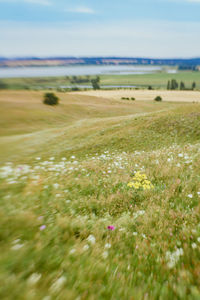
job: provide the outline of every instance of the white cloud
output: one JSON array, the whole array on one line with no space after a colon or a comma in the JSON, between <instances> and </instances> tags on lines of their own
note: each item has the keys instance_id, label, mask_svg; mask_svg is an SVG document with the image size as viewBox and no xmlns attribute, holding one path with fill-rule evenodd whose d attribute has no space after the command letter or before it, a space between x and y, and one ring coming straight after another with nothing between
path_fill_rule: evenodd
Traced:
<instances>
[{"instance_id":1,"label":"white cloud","mask_svg":"<svg viewBox=\"0 0 200 300\"><path fill-rule=\"evenodd\" d=\"M89 14L93 14L96 12L91 8L83 6L77 6L77 7L66 9L65 11L74 13Z\"/></svg>"},{"instance_id":2,"label":"white cloud","mask_svg":"<svg viewBox=\"0 0 200 300\"><path fill-rule=\"evenodd\" d=\"M34 4L46 6L52 5L52 3L48 0L0 0L0 3L21 3Z\"/></svg>"}]
</instances>

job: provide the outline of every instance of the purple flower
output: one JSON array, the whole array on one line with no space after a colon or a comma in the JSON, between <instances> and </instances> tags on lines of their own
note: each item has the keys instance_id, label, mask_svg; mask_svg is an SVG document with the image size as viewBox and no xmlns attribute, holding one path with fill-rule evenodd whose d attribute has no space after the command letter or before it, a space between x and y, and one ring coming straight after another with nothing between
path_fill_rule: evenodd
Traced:
<instances>
[{"instance_id":1,"label":"purple flower","mask_svg":"<svg viewBox=\"0 0 200 300\"><path fill-rule=\"evenodd\" d=\"M46 227L46 225L42 225L41 227L40 225L40 229L41 231L45 229Z\"/></svg>"},{"instance_id":2,"label":"purple flower","mask_svg":"<svg viewBox=\"0 0 200 300\"><path fill-rule=\"evenodd\" d=\"M115 227L113 226L108 226L107 229L109 230L113 230L111 231L115 230Z\"/></svg>"}]
</instances>

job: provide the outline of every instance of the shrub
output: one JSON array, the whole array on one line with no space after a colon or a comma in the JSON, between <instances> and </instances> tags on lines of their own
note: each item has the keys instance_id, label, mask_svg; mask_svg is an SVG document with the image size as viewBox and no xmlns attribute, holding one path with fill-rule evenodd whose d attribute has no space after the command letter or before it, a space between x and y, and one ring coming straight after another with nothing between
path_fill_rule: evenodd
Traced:
<instances>
[{"instance_id":1,"label":"shrub","mask_svg":"<svg viewBox=\"0 0 200 300\"><path fill-rule=\"evenodd\" d=\"M0 89L7 89L8 87L6 83L4 83L1 79L0 82Z\"/></svg>"},{"instance_id":2,"label":"shrub","mask_svg":"<svg viewBox=\"0 0 200 300\"><path fill-rule=\"evenodd\" d=\"M44 98L43 103L49 105L57 105L59 101L59 98L53 93L46 93L44 96Z\"/></svg>"},{"instance_id":3,"label":"shrub","mask_svg":"<svg viewBox=\"0 0 200 300\"><path fill-rule=\"evenodd\" d=\"M123 97L120 99L125 100L129 100L129 98L127 97Z\"/></svg>"},{"instance_id":4,"label":"shrub","mask_svg":"<svg viewBox=\"0 0 200 300\"><path fill-rule=\"evenodd\" d=\"M158 96L153 100L158 101L162 101L162 100L161 96Z\"/></svg>"},{"instance_id":5,"label":"shrub","mask_svg":"<svg viewBox=\"0 0 200 300\"><path fill-rule=\"evenodd\" d=\"M131 97L131 100L134 101L136 99L133 97Z\"/></svg>"}]
</instances>

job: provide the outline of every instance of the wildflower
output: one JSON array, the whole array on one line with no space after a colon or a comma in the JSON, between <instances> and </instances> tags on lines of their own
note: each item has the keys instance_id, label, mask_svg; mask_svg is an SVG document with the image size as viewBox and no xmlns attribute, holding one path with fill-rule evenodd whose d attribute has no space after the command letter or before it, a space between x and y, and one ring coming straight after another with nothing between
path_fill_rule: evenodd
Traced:
<instances>
[{"instance_id":1,"label":"wildflower","mask_svg":"<svg viewBox=\"0 0 200 300\"><path fill-rule=\"evenodd\" d=\"M46 225L42 225L41 227L40 225L40 231L44 231L42 230L46 229Z\"/></svg>"},{"instance_id":2,"label":"wildflower","mask_svg":"<svg viewBox=\"0 0 200 300\"><path fill-rule=\"evenodd\" d=\"M191 245L193 249L196 249L197 248L197 244L196 243L192 243L192 245Z\"/></svg>"},{"instance_id":3,"label":"wildflower","mask_svg":"<svg viewBox=\"0 0 200 300\"><path fill-rule=\"evenodd\" d=\"M149 190L154 188L154 187L150 181L146 179L148 178L147 177L146 174L142 173L139 170L138 172L134 172L134 174L133 181L129 182L127 185L128 187L132 187L137 190L141 188L144 190Z\"/></svg>"},{"instance_id":4,"label":"wildflower","mask_svg":"<svg viewBox=\"0 0 200 300\"><path fill-rule=\"evenodd\" d=\"M95 244L96 240L94 236L92 235L90 235L87 239L88 242L92 244Z\"/></svg>"},{"instance_id":5,"label":"wildflower","mask_svg":"<svg viewBox=\"0 0 200 300\"><path fill-rule=\"evenodd\" d=\"M193 195L192 194L188 194L188 198L193 198Z\"/></svg>"},{"instance_id":6,"label":"wildflower","mask_svg":"<svg viewBox=\"0 0 200 300\"><path fill-rule=\"evenodd\" d=\"M58 187L59 189L59 185L60 184L57 183L53 184L53 187L57 189Z\"/></svg>"},{"instance_id":7,"label":"wildflower","mask_svg":"<svg viewBox=\"0 0 200 300\"><path fill-rule=\"evenodd\" d=\"M41 276L42 275L38 273L34 273L28 278L27 283L30 285L34 285L40 280Z\"/></svg>"},{"instance_id":8,"label":"wildflower","mask_svg":"<svg viewBox=\"0 0 200 300\"><path fill-rule=\"evenodd\" d=\"M139 234L137 232L133 232L133 236L137 236Z\"/></svg>"},{"instance_id":9,"label":"wildflower","mask_svg":"<svg viewBox=\"0 0 200 300\"><path fill-rule=\"evenodd\" d=\"M197 240L200 244L200 237L198 237Z\"/></svg>"},{"instance_id":10,"label":"wildflower","mask_svg":"<svg viewBox=\"0 0 200 300\"><path fill-rule=\"evenodd\" d=\"M107 229L112 231L115 230L115 227L111 225L107 227Z\"/></svg>"},{"instance_id":11,"label":"wildflower","mask_svg":"<svg viewBox=\"0 0 200 300\"><path fill-rule=\"evenodd\" d=\"M180 258L180 256L183 256L183 249L181 248L176 249L174 252L167 251L166 254L166 258L168 261L167 265L170 269L174 267L176 265Z\"/></svg>"},{"instance_id":12,"label":"wildflower","mask_svg":"<svg viewBox=\"0 0 200 300\"><path fill-rule=\"evenodd\" d=\"M76 248L75 250L74 248L70 250L69 253L70 254L74 254L76 252Z\"/></svg>"},{"instance_id":13,"label":"wildflower","mask_svg":"<svg viewBox=\"0 0 200 300\"><path fill-rule=\"evenodd\" d=\"M71 156L71 159L75 159L75 156Z\"/></svg>"},{"instance_id":14,"label":"wildflower","mask_svg":"<svg viewBox=\"0 0 200 300\"><path fill-rule=\"evenodd\" d=\"M106 243L105 246L106 250L107 249L111 248L111 244L110 243Z\"/></svg>"},{"instance_id":15,"label":"wildflower","mask_svg":"<svg viewBox=\"0 0 200 300\"><path fill-rule=\"evenodd\" d=\"M13 250L17 250L21 249L24 245L25 244L15 244L14 247L13 245L11 249Z\"/></svg>"},{"instance_id":16,"label":"wildflower","mask_svg":"<svg viewBox=\"0 0 200 300\"><path fill-rule=\"evenodd\" d=\"M87 251L89 249L89 245L86 244L85 246L84 244L83 251Z\"/></svg>"},{"instance_id":17,"label":"wildflower","mask_svg":"<svg viewBox=\"0 0 200 300\"><path fill-rule=\"evenodd\" d=\"M62 276L56 280L52 285L50 288L50 290L52 293L56 293L57 292L61 289L62 289L62 288L66 281L66 277Z\"/></svg>"},{"instance_id":18,"label":"wildflower","mask_svg":"<svg viewBox=\"0 0 200 300\"><path fill-rule=\"evenodd\" d=\"M102 254L102 256L105 260L108 256L108 251L104 251Z\"/></svg>"}]
</instances>

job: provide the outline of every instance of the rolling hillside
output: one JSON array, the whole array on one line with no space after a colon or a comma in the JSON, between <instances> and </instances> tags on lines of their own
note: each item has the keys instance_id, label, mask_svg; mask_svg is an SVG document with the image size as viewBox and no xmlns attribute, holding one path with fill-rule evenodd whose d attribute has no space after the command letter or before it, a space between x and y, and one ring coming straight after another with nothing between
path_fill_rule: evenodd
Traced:
<instances>
[{"instance_id":1,"label":"rolling hillside","mask_svg":"<svg viewBox=\"0 0 200 300\"><path fill-rule=\"evenodd\" d=\"M60 105L56 107L49 107L42 104L42 93L26 91L1 91L0 96L0 161L0 197L1 201L0 216L1 220L0 233L1 246L0 269L0 299L35 299L39 300L64 299L199 299L200 295L200 250L200 179L199 175L200 147L200 103L137 101L128 101L69 93L59 93Z\"/></svg>"}]
</instances>

